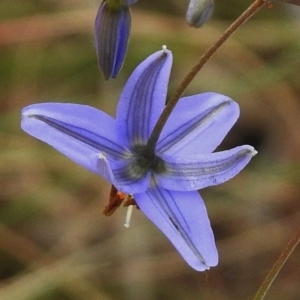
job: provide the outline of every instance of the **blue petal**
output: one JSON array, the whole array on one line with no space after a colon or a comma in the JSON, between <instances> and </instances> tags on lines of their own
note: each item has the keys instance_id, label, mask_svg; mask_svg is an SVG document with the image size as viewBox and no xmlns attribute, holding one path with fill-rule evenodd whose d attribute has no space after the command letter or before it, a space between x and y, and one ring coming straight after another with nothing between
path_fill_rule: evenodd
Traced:
<instances>
[{"instance_id":1,"label":"blue petal","mask_svg":"<svg viewBox=\"0 0 300 300\"><path fill-rule=\"evenodd\" d=\"M210 153L219 145L238 118L239 114L239 109L238 104L231 99L223 95L215 93L205 93L182 98L177 105L169 118L163 130L160 138L157 144L156 150L157 154L164 153L170 155L192 155L200 153Z\"/></svg>"},{"instance_id":2,"label":"blue petal","mask_svg":"<svg viewBox=\"0 0 300 300\"><path fill-rule=\"evenodd\" d=\"M203 271L208 269L213 266L217 265L218 261L218 255L210 223L204 203L198 192L181 192L169 191L158 187L154 187L143 193L134 195L134 197L139 207L152 222L166 235L189 265L193 268L199 271Z\"/></svg>"},{"instance_id":3,"label":"blue petal","mask_svg":"<svg viewBox=\"0 0 300 300\"><path fill-rule=\"evenodd\" d=\"M105 1L104 1L99 8L95 22L95 42L98 65L105 79L113 78L116 77L122 66L126 55L127 49L131 26L131 17L129 8L123 5L118 9L110 9Z\"/></svg>"},{"instance_id":4,"label":"blue petal","mask_svg":"<svg viewBox=\"0 0 300 300\"><path fill-rule=\"evenodd\" d=\"M165 105L168 84L172 61L172 53L168 50L164 49L153 54L140 64L134 71L128 80L122 92L117 110L117 125L119 137L127 147L131 147L138 145L145 145L150 135L155 124Z\"/></svg>"},{"instance_id":5,"label":"blue petal","mask_svg":"<svg viewBox=\"0 0 300 300\"><path fill-rule=\"evenodd\" d=\"M181 191L191 191L201 189L208 186L218 185L232 178L240 172L257 152L250 146L246 145L244 146L240 146L230 150L202 155L184 156L172 156L162 155L161 157L165 163L165 170L161 173L155 175L159 185L167 189Z\"/></svg>"},{"instance_id":6,"label":"blue petal","mask_svg":"<svg viewBox=\"0 0 300 300\"><path fill-rule=\"evenodd\" d=\"M22 121L21 125L22 129L31 135L45 142L67 156L74 161L90 170L99 174L98 166L92 161L92 157L102 152L114 158L122 158L126 151L118 143L115 120L111 117L103 112L88 106L72 104L52 103L45 103L27 106L22 110Z\"/></svg>"},{"instance_id":7,"label":"blue petal","mask_svg":"<svg viewBox=\"0 0 300 300\"><path fill-rule=\"evenodd\" d=\"M118 183L115 178L110 165L113 160L108 157L105 153L99 153L91 155L90 160L91 163L94 167L97 173L101 175L103 177L110 183L116 187L117 187L118 190Z\"/></svg>"}]
</instances>

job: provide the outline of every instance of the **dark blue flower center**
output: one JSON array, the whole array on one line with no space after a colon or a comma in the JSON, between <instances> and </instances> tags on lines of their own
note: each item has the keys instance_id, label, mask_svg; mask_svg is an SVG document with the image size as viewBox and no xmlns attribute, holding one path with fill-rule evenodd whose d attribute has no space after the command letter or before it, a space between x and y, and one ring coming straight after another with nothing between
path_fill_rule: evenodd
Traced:
<instances>
[{"instance_id":1,"label":"dark blue flower center","mask_svg":"<svg viewBox=\"0 0 300 300\"><path fill-rule=\"evenodd\" d=\"M133 151L135 158L136 168L140 170L141 173L147 173L148 171L152 171L156 173L162 173L165 169L164 161L159 157L155 155L149 155L147 151L147 149L145 145L136 145L133 150Z\"/></svg>"}]
</instances>

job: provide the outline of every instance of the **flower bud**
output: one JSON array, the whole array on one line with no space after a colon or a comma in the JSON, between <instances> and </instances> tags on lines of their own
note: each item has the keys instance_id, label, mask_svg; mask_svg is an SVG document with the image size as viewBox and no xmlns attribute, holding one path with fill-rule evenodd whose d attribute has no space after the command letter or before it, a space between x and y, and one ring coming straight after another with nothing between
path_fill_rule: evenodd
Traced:
<instances>
[{"instance_id":1,"label":"flower bud","mask_svg":"<svg viewBox=\"0 0 300 300\"><path fill-rule=\"evenodd\" d=\"M120 0L109 0L107 1L103 1L99 8L95 22L95 43L98 65L99 69L103 73L105 80L116 77L122 66L126 55L127 49L131 26L131 17L129 7L121 3ZM132 3L135 1L126 1Z\"/></svg>"},{"instance_id":2,"label":"flower bud","mask_svg":"<svg viewBox=\"0 0 300 300\"><path fill-rule=\"evenodd\" d=\"M214 9L214 5L213 0L190 0L186 16L187 22L188 22L190 26L195 27L197 28L202 26L212 15Z\"/></svg>"}]
</instances>

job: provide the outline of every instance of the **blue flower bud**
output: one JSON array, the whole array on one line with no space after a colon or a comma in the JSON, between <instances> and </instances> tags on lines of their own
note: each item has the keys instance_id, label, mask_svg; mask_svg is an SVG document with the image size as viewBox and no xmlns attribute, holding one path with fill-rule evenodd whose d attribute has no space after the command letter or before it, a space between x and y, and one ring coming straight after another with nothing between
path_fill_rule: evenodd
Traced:
<instances>
[{"instance_id":1,"label":"blue flower bud","mask_svg":"<svg viewBox=\"0 0 300 300\"><path fill-rule=\"evenodd\" d=\"M214 5L213 0L191 0L189 4L186 16L187 21L191 27L201 27L212 15L214 9Z\"/></svg>"},{"instance_id":2,"label":"blue flower bud","mask_svg":"<svg viewBox=\"0 0 300 300\"><path fill-rule=\"evenodd\" d=\"M116 77L122 66L126 55L127 49L131 26L131 17L129 7L121 3L121 0L106 0L108 1L103 1L99 8L95 22L95 43L98 65L99 69L103 73L105 80ZM127 4L132 4L135 2L127 0Z\"/></svg>"}]
</instances>

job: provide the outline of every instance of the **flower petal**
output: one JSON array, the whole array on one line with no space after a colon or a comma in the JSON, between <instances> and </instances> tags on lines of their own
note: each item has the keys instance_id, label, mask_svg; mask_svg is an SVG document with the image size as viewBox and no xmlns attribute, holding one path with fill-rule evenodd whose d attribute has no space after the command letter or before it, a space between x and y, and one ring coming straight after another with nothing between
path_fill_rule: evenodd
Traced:
<instances>
[{"instance_id":1,"label":"flower petal","mask_svg":"<svg viewBox=\"0 0 300 300\"><path fill-rule=\"evenodd\" d=\"M136 145L145 145L157 120L165 105L167 89L172 62L172 55L170 51L164 48L164 49L151 55L136 68L128 80L122 92L117 110L117 125L119 137L127 147L132 147Z\"/></svg>"},{"instance_id":2,"label":"flower petal","mask_svg":"<svg viewBox=\"0 0 300 300\"><path fill-rule=\"evenodd\" d=\"M97 173L103 177L110 183L116 187L118 184L113 174L108 157L103 153L99 153L91 155L90 159L92 166L95 166L95 168L97 171Z\"/></svg>"},{"instance_id":3,"label":"flower petal","mask_svg":"<svg viewBox=\"0 0 300 300\"><path fill-rule=\"evenodd\" d=\"M234 148L230 150L202 155L186 156L178 156L174 157L165 155L161 156L165 163L165 170L161 173L155 175L159 185L167 189L179 191L188 191L197 190L206 187L220 184L230 179L239 173L248 163L257 152L250 146L247 145Z\"/></svg>"},{"instance_id":4,"label":"flower petal","mask_svg":"<svg viewBox=\"0 0 300 300\"><path fill-rule=\"evenodd\" d=\"M115 120L111 117L103 112L89 106L73 104L51 103L43 103L28 106L23 109L22 114L22 121L21 126L24 131L33 136L47 143L79 164L94 172L99 173L97 165L92 163L91 157L96 154L103 152L114 158L120 158L124 156L125 151L118 143Z\"/></svg>"},{"instance_id":5,"label":"flower petal","mask_svg":"<svg viewBox=\"0 0 300 300\"><path fill-rule=\"evenodd\" d=\"M208 269L212 266L218 265L218 255L213 234L205 205L198 192L178 192L166 190L158 187L153 187L142 193L133 195L139 207L152 222L166 235L189 265L193 268L199 271L203 271Z\"/></svg>"},{"instance_id":6,"label":"flower petal","mask_svg":"<svg viewBox=\"0 0 300 300\"><path fill-rule=\"evenodd\" d=\"M131 26L131 17L129 8L121 4L119 8L113 9L109 8L105 1L100 5L95 22L95 41L96 51L99 69L103 73L105 80L116 77L122 66L126 55L127 49Z\"/></svg>"},{"instance_id":7,"label":"flower petal","mask_svg":"<svg viewBox=\"0 0 300 300\"><path fill-rule=\"evenodd\" d=\"M228 97L217 93L204 93L193 96L182 98L177 105L169 118L163 130L160 138L157 144L156 150L157 154L164 153L170 155L186 155L202 153L210 153L219 145L235 122L239 115L239 109L238 104Z\"/></svg>"}]
</instances>

